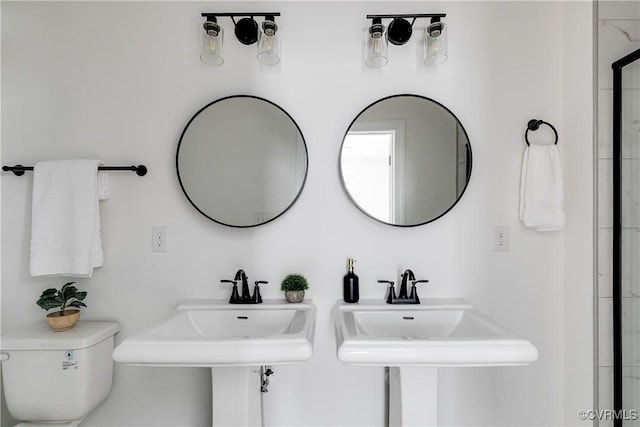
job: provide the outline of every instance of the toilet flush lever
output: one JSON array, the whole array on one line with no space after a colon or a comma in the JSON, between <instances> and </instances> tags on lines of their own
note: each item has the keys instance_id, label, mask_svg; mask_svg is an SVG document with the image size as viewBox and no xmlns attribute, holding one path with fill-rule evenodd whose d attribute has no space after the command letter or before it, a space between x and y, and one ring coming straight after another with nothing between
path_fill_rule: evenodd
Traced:
<instances>
[{"instance_id":1,"label":"toilet flush lever","mask_svg":"<svg viewBox=\"0 0 640 427\"><path fill-rule=\"evenodd\" d=\"M9 360L10 357L8 353L0 353L0 361L4 361Z\"/></svg>"}]
</instances>

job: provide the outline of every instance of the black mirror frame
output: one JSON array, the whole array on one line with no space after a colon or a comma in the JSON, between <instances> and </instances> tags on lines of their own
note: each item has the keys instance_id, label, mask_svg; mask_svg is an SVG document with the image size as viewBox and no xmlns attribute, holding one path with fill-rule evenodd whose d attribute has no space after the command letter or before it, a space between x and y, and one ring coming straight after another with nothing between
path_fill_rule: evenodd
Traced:
<instances>
[{"instance_id":1,"label":"black mirror frame","mask_svg":"<svg viewBox=\"0 0 640 427\"><path fill-rule=\"evenodd\" d=\"M231 95L213 101L200 108L191 118L184 127L179 140L176 152L175 163L178 180L183 193L191 205L201 214L210 220L221 225L236 228L252 228L267 224L277 219L289 210L298 200L305 186L309 167L309 159L308 150L305 137L297 123L288 112L278 105L271 101L254 95ZM272 218L266 221L257 224L245 225L238 225L226 223L213 218L206 213L197 206L190 197L184 186L180 175L179 160L180 149L184 135L193 121L204 111L209 107L217 103L234 98L244 98L253 99L265 102L277 108L287 116L295 126L301 137L305 152L305 174L299 189L296 195L288 206Z\"/></svg>"}]
</instances>

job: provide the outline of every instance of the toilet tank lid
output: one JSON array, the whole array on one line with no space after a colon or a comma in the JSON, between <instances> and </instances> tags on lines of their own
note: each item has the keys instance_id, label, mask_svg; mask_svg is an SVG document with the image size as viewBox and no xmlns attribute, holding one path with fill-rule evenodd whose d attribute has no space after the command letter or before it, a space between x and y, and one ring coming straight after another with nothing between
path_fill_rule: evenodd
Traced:
<instances>
[{"instance_id":1,"label":"toilet tank lid","mask_svg":"<svg viewBox=\"0 0 640 427\"><path fill-rule=\"evenodd\" d=\"M0 349L4 351L17 350L68 350L85 348L96 344L113 335L119 331L119 324L115 322L80 321L70 330L62 332L53 332L44 321L43 321L22 326L0 337Z\"/></svg>"}]
</instances>

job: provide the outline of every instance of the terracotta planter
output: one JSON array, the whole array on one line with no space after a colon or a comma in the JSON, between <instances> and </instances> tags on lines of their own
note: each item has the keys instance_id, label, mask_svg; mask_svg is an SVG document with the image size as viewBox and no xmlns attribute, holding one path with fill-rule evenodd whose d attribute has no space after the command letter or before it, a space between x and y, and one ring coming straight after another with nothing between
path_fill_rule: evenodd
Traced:
<instances>
[{"instance_id":1,"label":"terracotta planter","mask_svg":"<svg viewBox=\"0 0 640 427\"><path fill-rule=\"evenodd\" d=\"M305 291L303 290L300 290L296 291L285 291L285 296L287 301L291 303L299 303L303 301L305 295Z\"/></svg>"},{"instance_id":2,"label":"terracotta planter","mask_svg":"<svg viewBox=\"0 0 640 427\"><path fill-rule=\"evenodd\" d=\"M58 312L50 313L46 315L46 320L51 329L55 332L59 332L69 330L75 325L79 318L80 314L80 310L64 310L62 313Z\"/></svg>"}]
</instances>

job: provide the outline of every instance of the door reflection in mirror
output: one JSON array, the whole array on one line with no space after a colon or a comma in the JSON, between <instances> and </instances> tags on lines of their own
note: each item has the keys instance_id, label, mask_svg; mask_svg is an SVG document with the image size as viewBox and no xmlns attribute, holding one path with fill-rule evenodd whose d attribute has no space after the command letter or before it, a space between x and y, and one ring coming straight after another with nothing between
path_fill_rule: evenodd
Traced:
<instances>
[{"instance_id":1,"label":"door reflection in mirror","mask_svg":"<svg viewBox=\"0 0 640 427\"><path fill-rule=\"evenodd\" d=\"M345 138L341 160L341 166L343 173L344 183L349 193L357 195L359 205L375 217L385 222L394 223L398 221L404 221L404 204L403 200L404 186L404 121L362 121L352 126Z\"/></svg>"}]
</instances>

